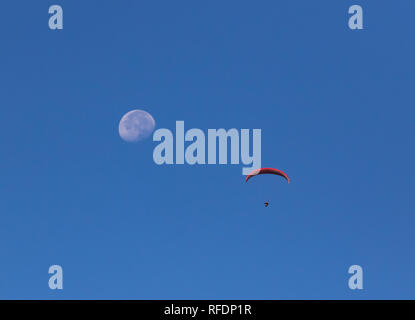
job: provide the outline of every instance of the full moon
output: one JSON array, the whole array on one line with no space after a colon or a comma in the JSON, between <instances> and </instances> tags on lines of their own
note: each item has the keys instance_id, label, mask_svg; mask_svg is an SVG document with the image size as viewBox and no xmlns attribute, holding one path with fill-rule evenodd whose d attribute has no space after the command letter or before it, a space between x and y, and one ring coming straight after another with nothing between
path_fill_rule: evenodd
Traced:
<instances>
[{"instance_id":1,"label":"full moon","mask_svg":"<svg viewBox=\"0 0 415 320\"><path fill-rule=\"evenodd\" d=\"M125 141L130 142L135 142L146 138L151 135L155 127L155 121L151 115L145 111L136 109L137 110L132 110L125 114L121 119L119 123L119 134L121 138Z\"/></svg>"}]
</instances>

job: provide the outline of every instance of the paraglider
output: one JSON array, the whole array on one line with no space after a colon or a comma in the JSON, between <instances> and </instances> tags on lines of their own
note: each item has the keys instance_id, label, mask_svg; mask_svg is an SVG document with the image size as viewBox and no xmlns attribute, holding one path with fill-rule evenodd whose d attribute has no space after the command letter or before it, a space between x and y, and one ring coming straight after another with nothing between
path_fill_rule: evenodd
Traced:
<instances>
[{"instance_id":1,"label":"paraglider","mask_svg":"<svg viewBox=\"0 0 415 320\"><path fill-rule=\"evenodd\" d=\"M288 183L290 182L290 178L282 171L274 168L261 168L253 171L247 176L245 181L247 182L250 179L255 176L263 174L272 174L280 176L284 178ZM268 208L269 203L267 200L264 204L266 208L267 206Z\"/></svg>"},{"instance_id":2,"label":"paraglider","mask_svg":"<svg viewBox=\"0 0 415 320\"><path fill-rule=\"evenodd\" d=\"M273 174L278 175L286 179L288 183L290 182L290 178L282 171L277 169L271 168L262 168L252 171L246 178L246 182L254 176L262 174Z\"/></svg>"}]
</instances>

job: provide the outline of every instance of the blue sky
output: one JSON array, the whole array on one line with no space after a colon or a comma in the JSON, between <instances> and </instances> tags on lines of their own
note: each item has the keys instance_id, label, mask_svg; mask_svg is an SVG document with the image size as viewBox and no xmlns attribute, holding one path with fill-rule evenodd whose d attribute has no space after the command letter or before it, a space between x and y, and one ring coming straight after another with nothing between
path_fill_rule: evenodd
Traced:
<instances>
[{"instance_id":1,"label":"blue sky","mask_svg":"<svg viewBox=\"0 0 415 320\"><path fill-rule=\"evenodd\" d=\"M409 1L157 1L6 1L0 3L0 178L0 298L31 299L406 299L415 297L414 223L414 93L415 55L413 15L415 4ZM246 184L239 165L186 165L156 166L151 155L156 144L150 139L134 144L121 141L117 131L121 116L135 107L152 113L158 128L174 129L176 120L183 120L188 128L262 128L262 166L283 169L293 180L289 185L277 177L258 177ZM64 12L64 29L56 32L48 29L48 7L60 3ZM353 31L348 28L348 7L360 3L364 10L364 30ZM65 289L52 291L48 286L48 268L55 263L63 267ZM363 266L364 291L348 289L348 267L354 264ZM264 200L272 202L264 209Z\"/></svg>"}]
</instances>

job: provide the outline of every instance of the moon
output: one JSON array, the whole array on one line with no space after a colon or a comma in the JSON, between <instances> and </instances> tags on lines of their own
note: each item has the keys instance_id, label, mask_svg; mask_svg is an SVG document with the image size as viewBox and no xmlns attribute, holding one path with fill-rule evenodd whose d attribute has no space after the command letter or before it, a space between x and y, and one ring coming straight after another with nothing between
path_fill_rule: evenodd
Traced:
<instances>
[{"instance_id":1,"label":"moon","mask_svg":"<svg viewBox=\"0 0 415 320\"><path fill-rule=\"evenodd\" d=\"M153 131L155 127L155 121L153 117L147 112L142 110L135 109L130 111L124 115L121 119L119 123L119 134L121 138L125 141L130 142L134 142L142 140L150 136Z\"/></svg>"}]
</instances>

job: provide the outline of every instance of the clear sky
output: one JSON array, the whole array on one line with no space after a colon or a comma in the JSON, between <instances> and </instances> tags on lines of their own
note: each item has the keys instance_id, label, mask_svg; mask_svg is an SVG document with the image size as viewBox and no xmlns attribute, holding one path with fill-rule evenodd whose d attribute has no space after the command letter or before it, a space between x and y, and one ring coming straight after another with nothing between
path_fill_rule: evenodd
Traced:
<instances>
[{"instance_id":1,"label":"clear sky","mask_svg":"<svg viewBox=\"0 0 415 320\"><path fill-rule=\"evenodd\" d=\"M415 298L414 125L414 69L414 1L321 1L132 1L5 0L0 3L0 298L63 299L335 299ZM156 144L151 138L137 143L127 143L118 136L118 122L131 109L144 109L154 117L157 128L175 129L175 120L184 120L185 129L234 128L262 129L262 166L284 170L293 181L289 184L277 176L257 177L245 184L241 165L155 165L152 154ZM348 8L355 3L364 6L364 30L348 29ZM48 266L56 264L63 266L64 289L51 291L48 286ZM63 7L64 30L48 29L48 7L56 3ZM364 268L363 291L348 288L348 266L356 264ZM270 200L268 209L262 204Z\"/></svg>"}]
</instances>

